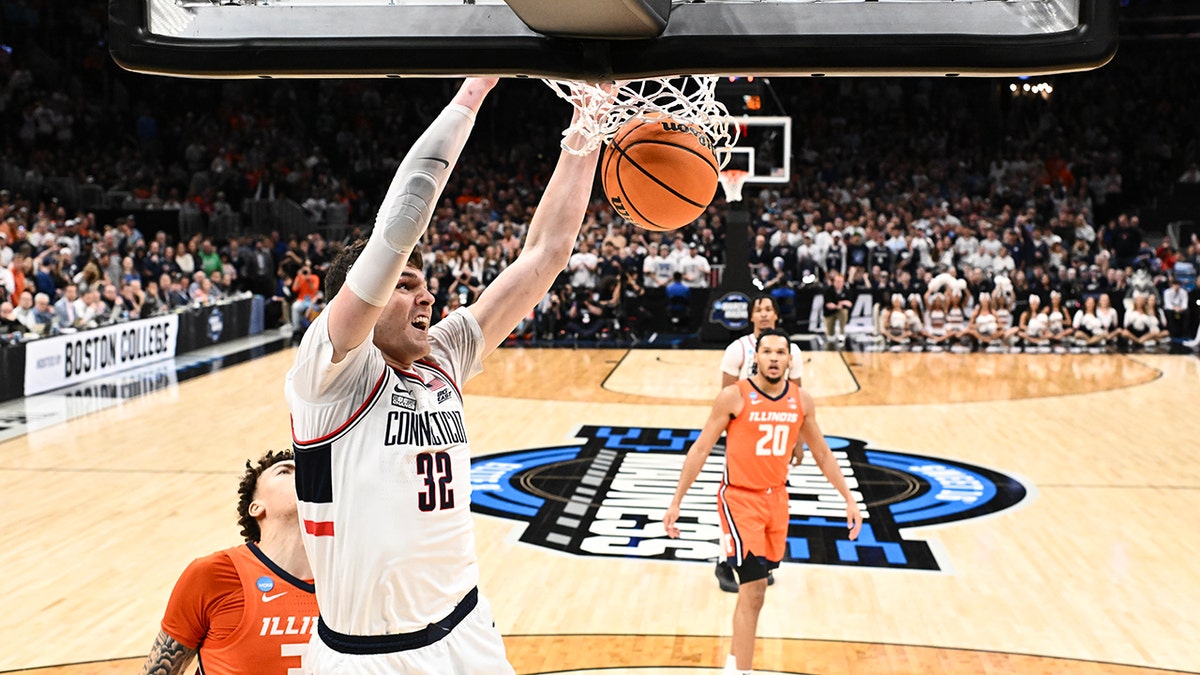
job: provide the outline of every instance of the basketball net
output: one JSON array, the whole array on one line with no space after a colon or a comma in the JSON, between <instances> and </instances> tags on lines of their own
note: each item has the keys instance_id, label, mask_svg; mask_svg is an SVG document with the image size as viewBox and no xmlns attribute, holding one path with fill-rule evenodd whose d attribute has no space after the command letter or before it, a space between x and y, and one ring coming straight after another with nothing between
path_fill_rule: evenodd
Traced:
<instances>
[{"instance_id":1,"label":"basketball net","mask_svg":"<svg viewBox=\"0 0 1200 675\"><path fill-rule=\"evenodd\" d=\"M721 167L729 160L730 153L720 151L733 146L740 131L737 125L731 125L727 108L714 97L718 76L681 76L677 77L625 81L612 84L608 92L597 84L578 81L542 80L562 98L570 102L580 114L563 133L562 148L571 154L584 155L594 151L602 144L610 140L623 125L634 117L648 118L663 115L699 128L709 137Z\"/></svg>"},{"instance_id":2,"label":"basketball net","mask_svg":"<svg viewBox=\"0 0 1200 675\"><path fill-rule=\"evenodd\" d=\"M719 172L719 180L723 190L727 202L738 202L742 200L742 188L750 175L748 171L732 169L734 170L724 170Z\"/></svg>"}]
</instances>

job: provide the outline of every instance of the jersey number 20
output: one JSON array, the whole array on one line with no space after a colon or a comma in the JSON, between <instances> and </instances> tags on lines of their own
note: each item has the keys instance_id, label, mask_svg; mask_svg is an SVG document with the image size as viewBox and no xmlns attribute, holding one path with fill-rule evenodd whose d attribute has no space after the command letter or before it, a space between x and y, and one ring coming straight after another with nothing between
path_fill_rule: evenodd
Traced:
<instances>
[{"instance_id":1,"label":"jersey number 20","mask_svg":"<svg viewBox=\"0 0 1200 675\"><path fill-rule=\"evenodd\" d=\"M759 431L763 433L756 445L756 456L784 456L790 449L787 444L789 427L785 425L759 424Z\"/></svg>"},{"instance_id":2,"label":"jersey number 20","mask_svg":"<svg viewBox=\"0 0 1200 675\"><path fill-rule=\"evenodd\" d=\"M451 460L449 453L445 452L425 453L416 455L416 466L418 474L422 475L425 480L426 490L418 494L418 507L423 512L429 512L440 509L449 509L454 507L454 492L450 485L453 478Z\"/></svg>"}]
</instances>

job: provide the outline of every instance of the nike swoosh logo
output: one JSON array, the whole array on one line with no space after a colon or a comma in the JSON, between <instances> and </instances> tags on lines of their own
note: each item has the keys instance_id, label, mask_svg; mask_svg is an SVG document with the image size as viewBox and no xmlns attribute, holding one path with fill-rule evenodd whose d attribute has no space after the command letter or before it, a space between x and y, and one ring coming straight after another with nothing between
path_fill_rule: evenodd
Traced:
<instances>
[{"instance_id":1,"label":"nike swoosh logo","mask_svg":"<svg viewBox=\"0 0 1200 675\"><path fill-rule=\"evenodd\" d=\"M753 405L757 405L761 403L763 399L754 398L756 399L751 399L751 404Z\"/></svg>"},{"instance_id":2,"label":"nike swoosh logo","mask_svg":"<svg viewBox=\"0 0 1200 675\"><path fill-rule=\"evenodd\" d=\"M441 158L437 157L423 157L419 159L426 160L430 160L438 162L442 164L446 167L449 168L449 163L445 160Z\"/></svg>"},{"instance_id":3,"label":"nike swoosh logo","mask_svg":"<svg viewBox=\"0 0 1200 675\"><path fill-rule=\"evenodd\" d=\"M279 598L287 593L287 591L285 591L277 594L268 596L265 592L262 596L262 602L267 603Z\"/></svg>"}]
</instances>

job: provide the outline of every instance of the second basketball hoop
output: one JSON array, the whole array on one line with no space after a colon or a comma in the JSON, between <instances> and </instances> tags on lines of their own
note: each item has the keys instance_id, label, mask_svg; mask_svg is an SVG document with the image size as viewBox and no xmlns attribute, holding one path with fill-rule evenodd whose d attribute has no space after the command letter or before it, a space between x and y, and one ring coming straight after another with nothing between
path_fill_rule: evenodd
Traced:
<instances>
[{"instance_id":1,"label":"second basketball hoop","mask_svg":"<svg viewBox=\"0 0 1200 675\"><path fill-rule=\"evenodd\" d=\"M750 175L748 171L736 169L728 169L720 171L719 180L726 198L726 202L738 202L742 200L742 188Z\"/></svg>"}]
</instances>

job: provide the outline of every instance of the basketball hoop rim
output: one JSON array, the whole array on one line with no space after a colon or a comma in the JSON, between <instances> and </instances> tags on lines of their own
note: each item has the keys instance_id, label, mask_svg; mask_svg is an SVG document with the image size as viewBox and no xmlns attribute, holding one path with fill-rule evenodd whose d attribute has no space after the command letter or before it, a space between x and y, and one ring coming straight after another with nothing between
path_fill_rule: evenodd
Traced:
<instances>
[{"instance_id":1,"label":"basketball hoop rim","mask_svg":"<svg viewBox=\"0 0 1200 675\"><path fill-rule=\"evenodd\" d=\"M698 128L707 136L717 153L718 167L723 167L729 155L718 150L732 147L736 142L740 132L724 104L717 100L715 87L719 77L714 75L677 75L614 82L609 90L587 81L542 79L558 96L570 102L579 113L578 118L563 134L562 149L575 154L587 154L610 141L624 124L634 118L649 120L652 116L661 115Z\"/></svg>"}]
</instances>

